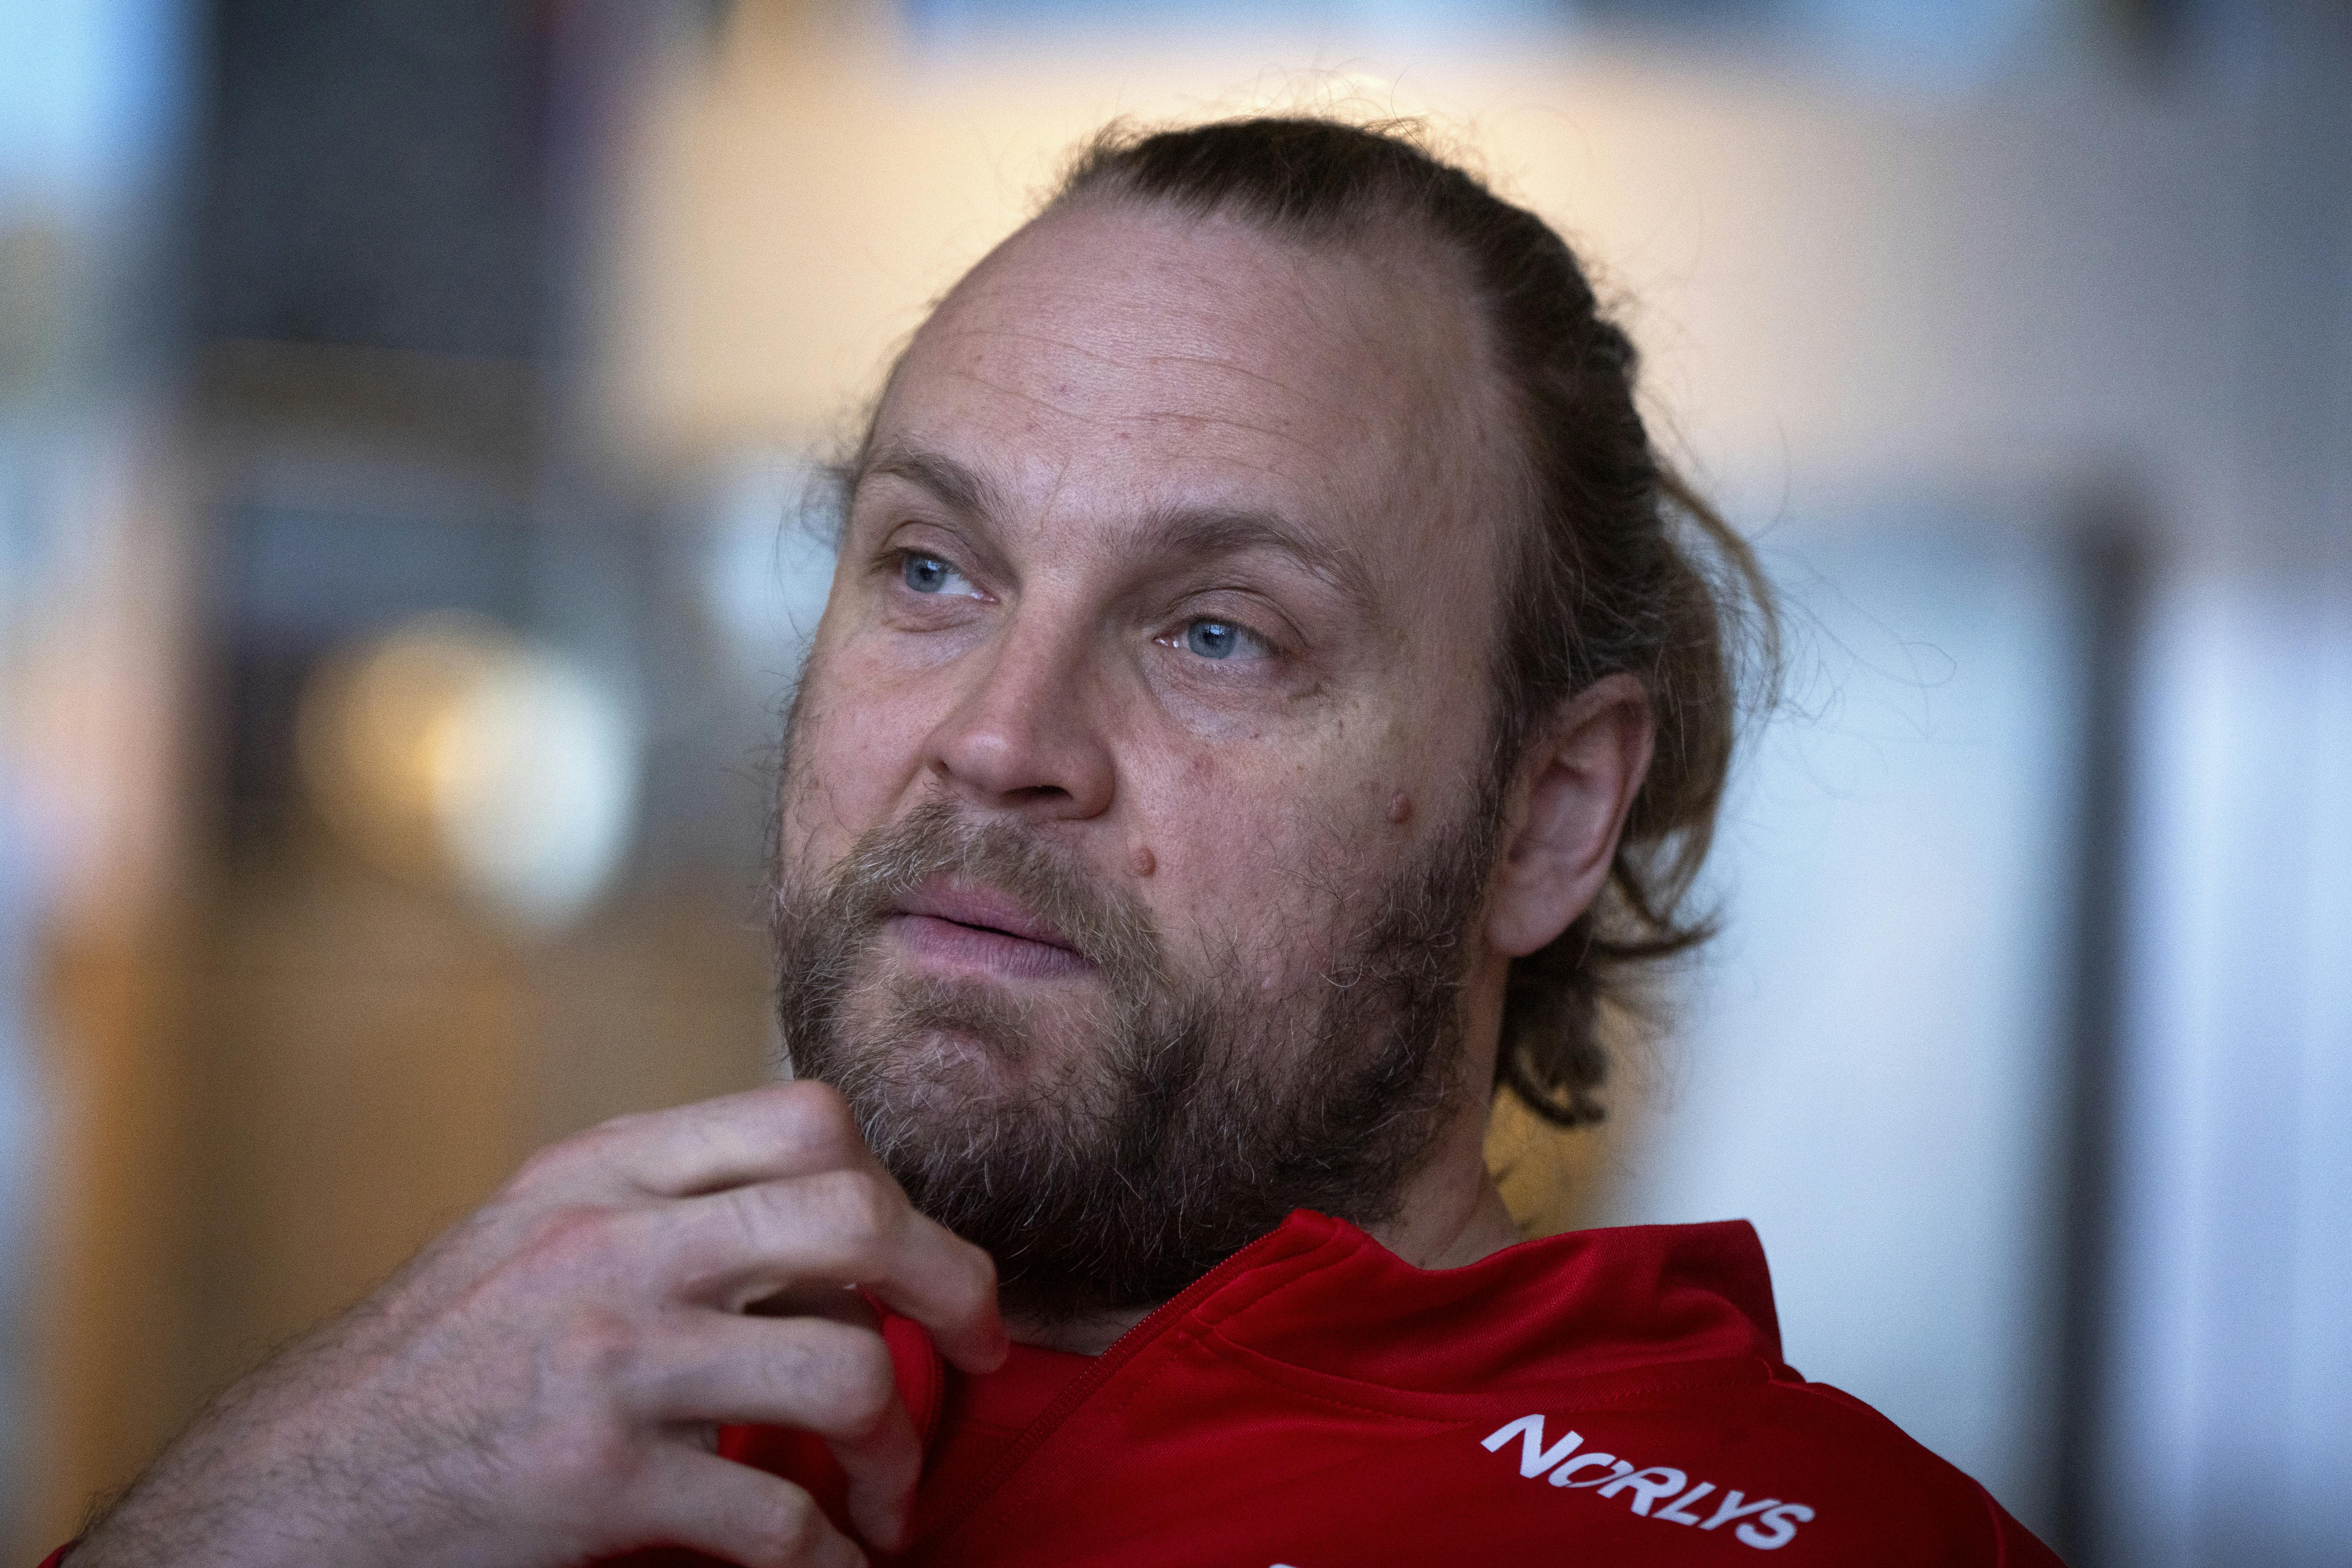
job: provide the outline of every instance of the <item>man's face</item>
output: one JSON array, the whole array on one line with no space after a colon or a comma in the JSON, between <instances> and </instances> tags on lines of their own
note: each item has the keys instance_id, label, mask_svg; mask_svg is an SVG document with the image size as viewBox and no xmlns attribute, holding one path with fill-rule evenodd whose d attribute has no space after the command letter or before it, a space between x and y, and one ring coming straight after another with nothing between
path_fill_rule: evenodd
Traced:
<instances>
[{"instance_id":1,"label":"man's face","mask_svg":"<svg viewBox=\"0 0 2352 1568\"><path fill-rule=\"evenodd\" d=\"M1162 1297L1298 1203L1371 1224L1479 1074L1461 1050L1462 983L1486 959L1477 919L1494 852L1488 696L1508 425L1480 359L1480 329L1433 257L1316 251L1232 222L1096 204L1032 224L964 280L916 338L879 411L790 735L781 815L779 930L786 1041L797 1071L839 1083L916 1200L998 1255L1013 1301L1047 1312Z\"/></svg>"}]
</instances>

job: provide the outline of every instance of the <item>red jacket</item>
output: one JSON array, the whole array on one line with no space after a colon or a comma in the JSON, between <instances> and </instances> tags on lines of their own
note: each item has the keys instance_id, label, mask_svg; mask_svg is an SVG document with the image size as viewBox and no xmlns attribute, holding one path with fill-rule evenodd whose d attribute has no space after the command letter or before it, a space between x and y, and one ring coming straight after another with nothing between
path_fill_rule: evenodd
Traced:
<instances>
[{"instance_id":1,"label":"red jacket","mask_svg":"<svg viewBox=\"0 0 2352 1568\"><path fill-rule=\"evenodd\" d=\"M906 1568L1116 1564L1119 1568L1343 1568L1406 1563L1740 1564L1767 1551L1792 1564L2054 1564L2058 1561L1976 1484L1853 1397L1803 1379L1781 1361L1768 1269L1747 1223L1585 1230L1516 1246L1463 1268L1430 1273L1407 1265L1353 1226L1301 1210L1163 1307L1076 1377L991 1458L927 1471ZM908 1404L935 1453L956 1438L940 1415L958 1407L955 1383L919 1328L897 1319L885 1323ZM721 1451L807 1484L839 1521L840 1472L810 1439L768 1428L728 1432ZM703 1562L685 1552L643 1552L630 1568Z\"/></svg>"}]
</instances>

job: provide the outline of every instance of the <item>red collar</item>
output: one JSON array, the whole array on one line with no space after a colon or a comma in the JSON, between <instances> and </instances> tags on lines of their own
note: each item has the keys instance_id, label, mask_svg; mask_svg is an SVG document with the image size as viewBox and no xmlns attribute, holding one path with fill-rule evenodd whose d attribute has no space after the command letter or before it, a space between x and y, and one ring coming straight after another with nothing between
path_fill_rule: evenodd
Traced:
<instances>
[{"instance_id":1,"label":"red collar","mask_svg":"<svg viewBox=\"0 0 2352 1568\"><path fill-rule=\"evenodd\" d=\"M1148 1316L1065 1389L1007 1461L1007 1468L1122 1366L1172 1332L1212 1337L1223 1346L1314 1377L1335 1377L1405 1394L1445 1394L1507 1384L1539 1367L1549 1376L1588 1377L1702 1360L1752 1357L1779 1366L1781 1349L1768 1268L1754 1229L1745 1221L1586 1229L1517 1244L1456 1269L1425 1270L1407 1263L1355 1226L1302 1208ZM928 1441L936 1430L946 1373L926 1333L912 1321L887 1315L884 1323L910 1413Z\"/></svg>"}]
</instances>

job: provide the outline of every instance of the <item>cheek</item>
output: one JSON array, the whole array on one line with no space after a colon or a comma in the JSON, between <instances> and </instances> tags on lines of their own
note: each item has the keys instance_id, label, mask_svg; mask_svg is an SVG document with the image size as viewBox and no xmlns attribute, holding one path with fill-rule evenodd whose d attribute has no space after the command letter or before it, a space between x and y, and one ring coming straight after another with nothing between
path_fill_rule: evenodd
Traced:
<instances>
[{"instance_id":1,"label":"cheek","mask_svg":"<svg viewBox=\"0 0 2352 1568\"><path fill-rule=\"evenodd\" d=\"M1350 906L1381 886L1406 854L1424 815L1415 805L1437 786L1418 773L1413 739L1388 721L1369 718L1333 724L1321 744L1308 750L1200 745L1169 755L1145 777L1131 777L1135 846L1150 851L1155 873L1139 886L1170 936L1212 972L1250 973L1260 990L1281 990L1321 972L1339 934L1360 924Z\"/></svg>"},{"instance_id":2,"label":"cheek","mask_svg":"<svg viewBox=\"0 0 2352 1568\"><path fill-rule=\"evenodd\" d=\"M783 786L780 850L803 866L831 864L864 833L890 818L921 769L922 740L938 722L919 683L888 682L837 656L812 664L806 674Z\"/></svg>"}]
</instances>

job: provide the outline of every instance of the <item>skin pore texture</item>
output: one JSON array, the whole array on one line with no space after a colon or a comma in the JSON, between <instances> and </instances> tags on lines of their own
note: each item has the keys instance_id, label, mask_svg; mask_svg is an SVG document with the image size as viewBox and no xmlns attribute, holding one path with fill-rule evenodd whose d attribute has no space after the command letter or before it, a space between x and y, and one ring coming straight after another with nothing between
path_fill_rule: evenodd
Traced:
<instances>
[{"instance_id":1,"label":"skin pore texture","mask_svg":"<svg viewBox=\"0 0 2352 1568\"><path fill-rule=\"evenodd\" d=\"M1332 1190L1410 1263L1454 1268L1517 1239L1482 1158L1508 963L1549 943L1597 897L1652 749L1650 709L1634 679L1612 675L1565 702L1500 778L1488 740L1494 651L1517 443L1476 317L1444 258L1399 233L1312 247L1232 221L1097 200L1057 210L1016 234L960 284L915 339L880 406L795 718L779 811L780 947L831 958L782 976L837 1034L828 1075L893 1079L879 1118L824 1081L799 1081L612 1121L550 1146L357 1306L269 1360L219 1397L81 1539L72 1568L560 1568L667 1542L755 1568L853 1568L866 1554L798 1486L710 1452L718 1424L776 1424L816 1434L842 1463L857 1532L885 1550L901 1543L924 1458L862 1290L923 1325L952 1365L982 1375L1003 1364L1008 1336L1091 1352L1129 1327L1188 1255L1108 1302L1003 1296L992 1254L919 1209L877 1151L982 1143L998 1121L1117 1121L1117 1090L1161 1082L1163 1024L1204 996L1225 1024L1182 1103L1316 1114L1378 1155ZM1244 1197L1277 1215L1296 1191L1210 1158L1190 1164L1206 1214ZM1423 961L1408 991L1446 1005L1423 1018L1361 983L1383 957ZM825 936L827 889L882 889L882 901ZM1393 1097L1347 1095L1401 1041Z\"/></svg>"},{"instance_id":2,"label":"skin pore texture","mask_svg":"<svg viewBox=\"0 0 2352 1568\"><path fill-rule=\"evenodd\" d=\"M1332 1003L1352 937L1398 903L1397 869L1495 840L1465 830L1484 813L1501 817L1501 864L1440 938L1461 982L1456 1026L1433 1065L1434 1099L1365 1217L1382 1242L1423 1268L1456 1267L1518 1239L1482 1160L1484 1130L1507 960L1546 942L1593 895L1648 752L1647 714L1630 681L1600 682L1494 797L1486 695L1512 458L1509 409L1484 362L1483 331L1440 258L1413 244L1312 248L1223 218L1100 202L1055 213L1018 233L963 281L917 336L883 400L856 481L835 580L795 711L779 838L785 900L820 888L856 847L920 811L1017 832L1149 922L1175 976L1217 976L1237 1012L1255 1016L1258 1058L1225 1067L1265 1077L1272 1097L1324 1093L1366 1044L1279 1024ZM882 919L832 998L869 1053L922 1061L870 1100L828 1049L816 1074L851 1089L871 1136L878 1121L919 1143L987 1138L975 1105L1033 1117L1057 1098L1098 1121L1116 1092L1087 1076L1105 1033L1104 977L1022 900ZM1007 1296L1016 1338L1097 1352L1147 1311L1150 1302L1039 1304ZM916 1026L886 1026L890 1001L961 992L1018 1047L933 1006ZM947 868L920 886L966 901L1004 894ZM1031 922L1045 942L986 934Z\"/></svg>"}]
</instances>

